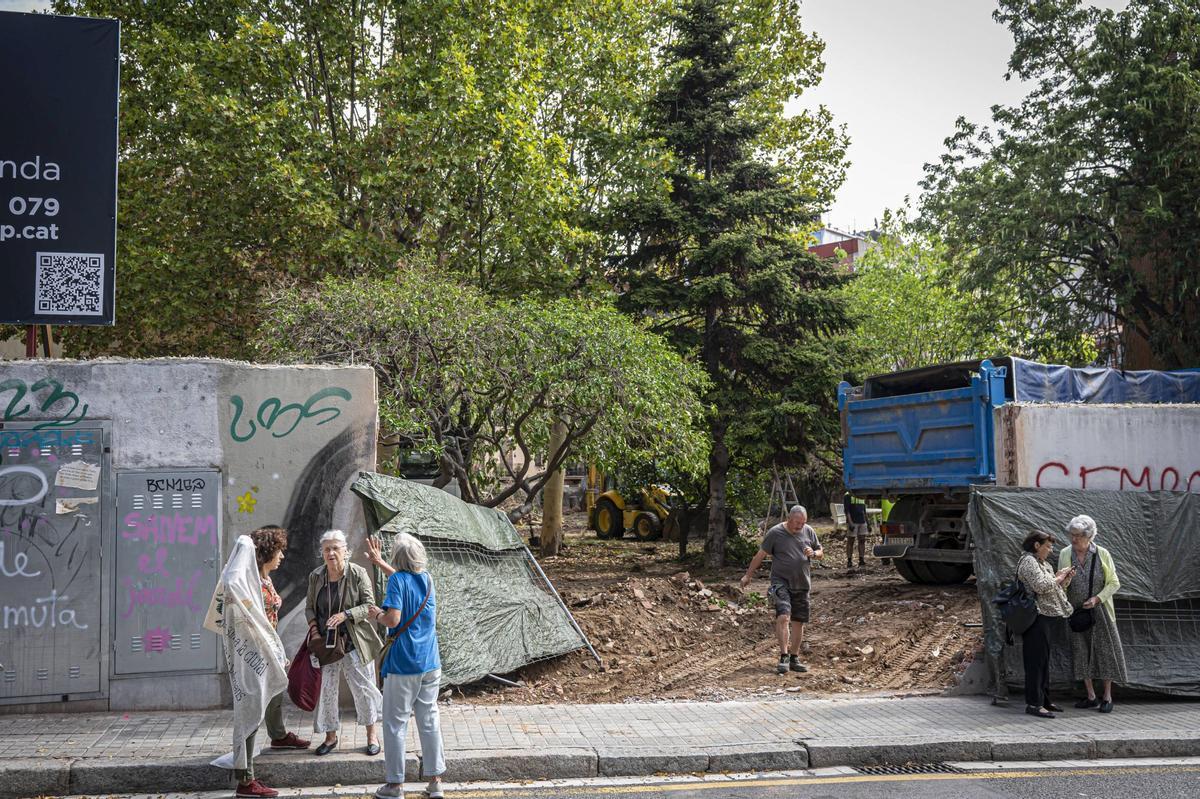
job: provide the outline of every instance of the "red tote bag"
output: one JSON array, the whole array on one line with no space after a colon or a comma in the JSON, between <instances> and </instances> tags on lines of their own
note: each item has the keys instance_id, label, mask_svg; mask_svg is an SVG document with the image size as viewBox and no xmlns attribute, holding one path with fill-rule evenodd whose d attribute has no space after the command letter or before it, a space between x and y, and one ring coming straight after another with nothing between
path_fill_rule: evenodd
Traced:
<instances>
[{"instance_id":1,"label":"red tote bag","mask_svg":"<svg viewBox=\"0 0 1200 799\"><path fill-rule=\"evenodd\" d=\"M313 711L317 703L321 688L321 674L320 670L312 666L307 641L303 641L291 663L288 672L288 694L293 703L303 711Z\"/></svg>"}]
</instances>

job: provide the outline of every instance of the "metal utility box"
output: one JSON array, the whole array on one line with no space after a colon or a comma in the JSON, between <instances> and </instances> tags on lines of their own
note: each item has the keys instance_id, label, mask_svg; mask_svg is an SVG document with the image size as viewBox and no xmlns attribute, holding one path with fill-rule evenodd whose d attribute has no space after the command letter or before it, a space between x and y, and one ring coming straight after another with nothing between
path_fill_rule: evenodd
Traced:
<instances>
[{"instance_id":1,"label":"metal utility box","mask_svg":"<svg viewBox=\"0 0 1200 799\"><path fill-rule=\"evenodd\" d=\"M217 666L217 637L201 627L221 569L221 492L219 470L164 470L140 472L120 472L117 476L117 532L115 537L114 628L114 675L193 671L213 672Z\"/></svg>"},{"instance_id":2,"label":"metal utility box","mask_svg":"<svg viewBox=\"0 0 1200 799\"><path fill-rule=\"evenodd\" d=\"M103 559L104 542L112 529L109 422L92 421L69 425L53 422L6 422L0 426L0 704L98 698L108 689L107 569Z\"/></svg>"}]
</instances>

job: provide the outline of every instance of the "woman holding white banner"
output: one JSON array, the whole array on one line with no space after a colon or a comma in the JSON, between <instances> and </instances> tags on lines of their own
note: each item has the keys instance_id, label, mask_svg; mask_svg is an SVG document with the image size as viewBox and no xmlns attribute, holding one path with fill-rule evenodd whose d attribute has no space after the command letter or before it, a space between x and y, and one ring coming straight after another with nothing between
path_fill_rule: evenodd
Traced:
<instances>
[{"instance_id":1,"label":"woman holding white banner","mask_svg":"<svg viewBox=\"0 0 1200 799\"><path fill-rule=\"evenodd\" d=\"M234 770L238 783L235 796L262 799L279 796L277 791L264 785L254 778L255 734L263 719L269 701L287 687L287 662L282 642L266 616L254 542L248 535L242 535L237 540L222 573L205 621L206 628L225 637L224 651L233 697L233 751L211 763L216 766Z\"/></svg>"}]
</instances>

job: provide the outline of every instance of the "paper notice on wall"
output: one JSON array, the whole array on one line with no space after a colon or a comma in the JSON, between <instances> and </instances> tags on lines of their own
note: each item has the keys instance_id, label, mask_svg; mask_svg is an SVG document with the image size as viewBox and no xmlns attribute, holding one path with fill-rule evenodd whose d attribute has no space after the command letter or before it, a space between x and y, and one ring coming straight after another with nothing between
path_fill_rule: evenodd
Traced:
<instances>
[{"instance_id":1,"label":"paper notice on wall","mask_svg":"<svg viewBox=\"0 0 1200 799\"><path fill-rule=\"evenodd\" d=\"M82 461L75 461L64 465L59 470L55 478L55 486L73 488L84 490L97 490L101 469L99 465L95 465Z\"/></svg>"},{"instance_id":2,"label":"paper notice on wall","mask_svg":"<svg viewBox=\"0 0 1200 799\"><path fill-rule=\"evenodd\" d=\"M99 501L99 497L91 497L61 498L55 500L56 514L65 514L78 512L81 505L97 504Z\"/></svg>"}]
</instances>

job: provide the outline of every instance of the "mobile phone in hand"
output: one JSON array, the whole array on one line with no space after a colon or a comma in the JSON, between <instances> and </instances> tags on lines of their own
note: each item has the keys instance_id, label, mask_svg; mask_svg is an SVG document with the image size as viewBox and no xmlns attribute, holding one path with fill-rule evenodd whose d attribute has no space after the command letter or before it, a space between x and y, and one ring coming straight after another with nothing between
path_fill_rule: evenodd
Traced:
<instances>
[{"instance_id":1,"label":"mobile phone in hand","mask_svg":"<svg viewBox=\"0 0 1200 799\"><path fill-rule=\"evenodd\" d=\"M334 628L327 628L325 635L325 645L327 649L333 649L336 645L336 640L337 630Z\"/></svg>"}]
</instances>

